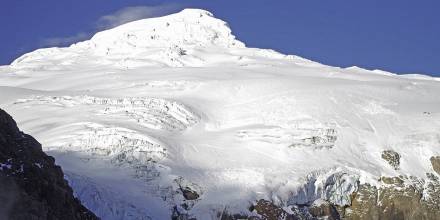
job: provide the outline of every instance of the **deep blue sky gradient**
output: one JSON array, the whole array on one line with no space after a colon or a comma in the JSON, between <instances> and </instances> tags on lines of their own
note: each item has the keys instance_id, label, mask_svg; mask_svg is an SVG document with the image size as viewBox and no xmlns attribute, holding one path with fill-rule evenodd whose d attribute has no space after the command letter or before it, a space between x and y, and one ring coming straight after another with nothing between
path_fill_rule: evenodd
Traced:
<instances>
[{"instance_id":1,"label":"deep blue sky gradient","mask_svg":"<svg viewBox=\"0 0 440 220\"><path fill-rule=\"evenodd\" d=\"M72 1L64 0L0 0L0 65L8 64L21 54L41 47L44 40L48 38L73 36L81 32L90 33L96 31L96 22L103 15L111 14L120 9L129 6L147 6L167 4L178 4L177 10L188 7L208 9L218 17L228 22L237 38L244 42L250 47L271 48L284 53L297 55L329 65L345 67L354 65L369 69L379 69L400 73L419 73L440 76L440 0L434 0L285 0L211 0L165 1L151 0L147 1L135 0L78 0Z\"/></svg>"}]
</instances>

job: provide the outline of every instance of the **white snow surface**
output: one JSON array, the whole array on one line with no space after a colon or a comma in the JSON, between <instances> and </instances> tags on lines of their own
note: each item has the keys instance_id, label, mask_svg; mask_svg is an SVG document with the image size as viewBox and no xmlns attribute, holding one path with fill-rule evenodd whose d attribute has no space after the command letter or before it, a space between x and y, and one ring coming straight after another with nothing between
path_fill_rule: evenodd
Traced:
<instances>
[{"instance_id":1,"label":"white snow surface","mask_svg":"<svg viewBox=\"0 0 440 220\"><path fill-rule=\"evenodd\" d=\"M85 205L104 219L168 219L174 206L199 219L215 219L216 212L223 210L246 213L249 204L258 199L268 199L279 205L305 204L322 199L341 205L350 204L350 194L357 189L359 183L379 184L378 180L381 175L413 175L424 179L427 172L433 172L429 160L432 155L440 155L440 82L437 78L402 76L378 70L370 71L355 67L343 69L324 65L295 56L264 49L248 48L234 37L226 23L205 10L187 9L177 14L131 22L96 34L92 39L74 44L66 48L44 48L21 56L10 65L0 67L0 107L12 114L21 129L41 142L45 151L54 156L63 169L76 194ZM381 151L392 149L401 155L400 169L395 170L381 159ZM195 201L186 201L179 188L188 186L201 196ZM183 202L190 211L182 210Z\"/></svg>"}]
</instances>

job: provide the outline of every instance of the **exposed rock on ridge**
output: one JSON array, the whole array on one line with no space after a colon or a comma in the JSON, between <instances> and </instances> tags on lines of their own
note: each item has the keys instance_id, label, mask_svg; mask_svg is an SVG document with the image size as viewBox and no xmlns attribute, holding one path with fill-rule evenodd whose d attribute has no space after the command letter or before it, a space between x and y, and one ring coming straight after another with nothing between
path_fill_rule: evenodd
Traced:
<instances>
[{"instance_id":1,"label":"exposed rock on ridge","mask_svg":"<svg viewBox=\"0 0 440 220\"><path fill-rule=\"evenodd\" d=\"M384 150L381 155L382 159L386 160L390 166L391 166L396 170L400 169L399 168L400 162L400 156L397 152L390 150Z\"/></svg>"},{"instance_id":2,"label":"exposed rock on ridge","mask_svg":"<svg viewBox=\"0 0 440 220\"><path fill-rule=\"evenodd\" d=\"M78 199L74 198L72 189L68 184L60 167L56 165L54 158L47 155L43 152L40 143L30 136L21 132L12 117L4 111L0 109L0 201L4 202L0 209L0 219L17 219L54 220L58 219L63 220L77 219L86 220L90 220L99 219L95 215L82 205Z\"/></svg>"}]
</instances>

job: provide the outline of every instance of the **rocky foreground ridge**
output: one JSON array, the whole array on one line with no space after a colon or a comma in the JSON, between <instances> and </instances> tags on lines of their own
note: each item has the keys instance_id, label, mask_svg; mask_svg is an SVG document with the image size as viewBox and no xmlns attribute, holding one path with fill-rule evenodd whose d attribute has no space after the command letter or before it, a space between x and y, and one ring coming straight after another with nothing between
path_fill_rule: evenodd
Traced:
<instances>
[{"instance_id":1,"label":"rocky foreground ridge","mask_svg":"<svg viewBox=\"0 0 440 220\"><path fill-rule=\"evenodd\" d=\"M361 184L357 183L356 189L351 195L349 199L349 204L343 206L335 204L324 199L319 199L307 204L297 204L288 206L276 205L272 201L262 200L256 201L248 210L257 215L250 216L239 214L231 214L226 211L219 213L218 218L224 220L236 220L240 219L259 220L318 220L322 219L331 220L417 220L433 220L440 219L440 183L439 179L440 171L440 156L431 156L430 161L433 169L436 173L426 173L426 180L412 176L381 177L378 181L378 186L373 186L369 184ZM383 155L383 159L389 162L390 166L398 169L400 155L396 152L392 151L384 151ZM179 219L191 219L183 217Z\"/></svg>"},{"instance_id":2,"label":"rocky foreground ridge","mask_svg":"<svg viewBox=\"0 0 440 220\"><path fill-rule=\"evenodd\" d=\"M339 206L325 200L319 199L310 204L306 204L285 206L277 206L272 201L262 200L257 201L248 208L252 215L240 214L232 214L226 210L218 213L217 218L223 220L239 220L243 219L252 220L322 220L320 219L332 220L432 220L439 219L440 213L440 186L438 176L428 173L428 181L412 177L384 177L379 181L385 185L381 187L372 186L368 184L361 184L356 192L351 195L351 204L346 206ZM172 220L197 220L187 215L174 212Z\"/></svg>"},{"instance_id":3,"label":"rocky foreground ridge","mask_svg":"<svg viewBox=\"0 0 440 220\"><path fill-rule=\"evenodd\" d=\"M74 197L72 188L68 184L64 177L61 167L57 166L53 157L46 155L42 150L40 143L29 135L25 134L19 130L13 118L4 111L0 109L0 199L1 203L0 208L0 219L45 220L74 220L79 219L90 220L99 219L93 213L83 206L79 200Z\"/></svg>"}]
</instances>

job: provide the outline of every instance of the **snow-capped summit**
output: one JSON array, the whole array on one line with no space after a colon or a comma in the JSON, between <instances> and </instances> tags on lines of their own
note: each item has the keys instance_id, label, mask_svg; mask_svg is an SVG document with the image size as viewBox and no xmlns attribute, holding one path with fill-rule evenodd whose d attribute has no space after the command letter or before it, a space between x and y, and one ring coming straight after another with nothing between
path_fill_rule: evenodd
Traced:
<instances>
[{"instance_id":1,"label":"snow-capped summit","mask_svg":"<svg viewBox=\"0 0 440 220\"><path fill-rule=\"evenodd\" d=\"M244 43L236 39L226 22L216 18L208 11L197 9L185 9L180 12L162 17L144 19L127 23L108 30L96 33L91 39L73 44L69 47L61 48L56 47L39 49L23 55L12 62L11 67L17 69L31 71L88 68L92 66L110 66L122 69L129 69L142 66L159 67L197 67L233 65L233 66L278 65L280 60L290 60L301 65L320 65L314 62L292 55L285 55L269 49L247 48Z\"/></svg>"},{"instance_id":2,"label":"snow-capped summit","mask_svg":"<svg viewBox=\"0 0 440 220\"><path fill-rule=\"evenodd\" d=\"M29 67L33 69L57 69L55 65L66 65L78 63L107 64L115 64L120 67L127 68L140 65L157 66L199 66L210 62L201 56L199 50L212 50L221 53L233 48L245 48L244 44L236 39L226 22L216 18L208 11L197 9L185 9L180 12L162 17L150 18L130 22L111 29L96 33L90 40L74 44L66 48L52 48L40 49L26 54L15 60L11 65L15 67ZM42 63L43 58L46 62ZM86 55L87 59L83 59Z\"/></svg>"},{"instance_id":3,"label":"snow-capped summit","mask_svg":"<svg viewBox=\"0 0 440 220\"><path fill-rule=\"evenodd\" d=\"M210 12L197 9L186 9L178 13L166 16L135 21L121 25L112 29L100 32L94 35L88 44L95 46L103 53L120 53L137 51L141 51L148 48L165 47L169 47L173 45L184 47L199 46L243 47L243 43L236 40L226 22L216 18Z\"/></svg>"}]
</instances>

